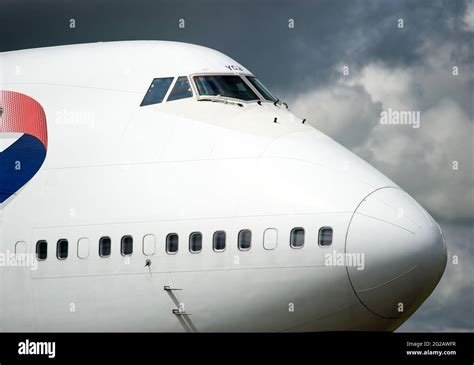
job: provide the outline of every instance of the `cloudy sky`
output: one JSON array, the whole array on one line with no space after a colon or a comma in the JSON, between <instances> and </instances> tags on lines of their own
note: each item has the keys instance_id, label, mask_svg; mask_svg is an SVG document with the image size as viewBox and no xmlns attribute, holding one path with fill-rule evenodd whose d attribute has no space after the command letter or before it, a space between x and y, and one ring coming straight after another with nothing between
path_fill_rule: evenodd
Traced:
<instances>
[{"instance_id":1,"label":"cloudy sky","mask_svg":"<svg viewBox=\"0 0 474 365\"><path fill-rule=\"evenodd\" d=\"M474 167L473 163L474 45L474 1L437 0L405 1L333 1L227 1L215 0L185 1L180 0L156 1L135 0L131 1L0 0L0 51L66 44L114 40L149 39L183 41L207 46L224 52L247 67L281 98L288 102L294 112L374 165L406 190L428 210L440 223L447 239L449 259L445 275L433 294L411 319L401 327L399 331L474 331ZM380 124L381 113L388 110L419 112L421 126ZM185 29L178 28L179 19L185 19ZM71 18L75 20L75 28L69 28ZM458 263L453 265L453 256L458 256Z\"/></svg>"}]
</instances>

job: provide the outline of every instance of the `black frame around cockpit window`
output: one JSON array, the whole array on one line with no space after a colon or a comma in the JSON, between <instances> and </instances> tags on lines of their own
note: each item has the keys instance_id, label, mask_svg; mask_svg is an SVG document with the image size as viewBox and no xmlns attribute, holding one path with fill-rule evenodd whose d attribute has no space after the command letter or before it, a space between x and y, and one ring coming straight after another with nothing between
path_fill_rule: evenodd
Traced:
<instances>
[{"instance_id":1,"label":"black frame around cockpit window","mask_svg":"<svg viewBox=\"0 0 474 365\"><path fill-rule=\"evenodd\" d=\"M204 75L194 75L193 80L200 97L205 98L219 97L238 100L246 102L259 101L259 95L250 86L246 81L246 80L239 75L235 74L216 74L214 75L206 74ZM211 92L209 93L203 93L205 92Z\"/></svg>"},{"instance_id":2,"label":"black frame around cockpit window","mask_svg":"<svg viewBox=\"0 0 474 365\"><path fill-rule=\"evenodd\" d=\"M245 79L252 85L263 99L270 102L277 102L278 98L271 92L270 92L262 82L254 76L252 75L245 75Z\"/></svg>"},{"instance_id":3,"label":"black frame around cockpit window","mask_svg":"<svg viewBox=\"0 0 474 365\"><path fill-rule=\"evenodd\" d=\"M241 103L268 102L275 103L279 101L255 76L248 74L221 72L216 72L212 73L196 73L185 76L174 76L170 77L154 78L144 96L140 105L141 107L176 100L195 97L198 100L209 100L214 101L216 99L238 103L240 106ZM239 78L246 87L255 97L255 99L244 99L223 95L201 95L197 86L195 78L202 76L230 76ZM177 83L184 79L190 86L189 93L177 97L173 97L173 92ZM268 94L263 93L253 84L249 78L257 80L260 85Z\"/></svg>"},{"instance_id":4,"label":"black frame around cockpit window","mask_svg":"<svg viewBox=\"0 0 474 365\"><path fill-rule=\"evenodd\" d=\"M168 95L166 98L166 102L174 101L176 100L180 100L193 97L193 90L190 82L187 76L180 76L176 78Z\"/></svg>"},{"instance_id":5,"label":"black frame around cockpit window","mask_svg":"<svg viewBox=\"0 0 474 365\"><path fill-rule=\"evenodd\" d=\"M165 98L175 78L173 77L164 77L160 78L154 78L151 83L146 93L141 102L140 107L150 105L158 104L162 102Z\"/></svg>"},{"instance_id":6,"label":"black frame around cockpit window","mask_svg":"<svg viewBox=\"0 0 474 365\"><path fill-rule=\"evenodd\" d=\"M208 100L216 97L217 96L203 95L200 94L194 78L196 76L236 76L240 77L247 86L254 92L258 99L252 100L247 100L239 99L228 97L222 97L222 98L231 100L240 103L270 102L275 102L265 98L254 86L246 77L255 77L250 74L245 74L227 73L223 72L219 73L212 72L210 73L195 73L189 75L189 80L195 96L197 100Z\"/></svg>"}]
</instances>

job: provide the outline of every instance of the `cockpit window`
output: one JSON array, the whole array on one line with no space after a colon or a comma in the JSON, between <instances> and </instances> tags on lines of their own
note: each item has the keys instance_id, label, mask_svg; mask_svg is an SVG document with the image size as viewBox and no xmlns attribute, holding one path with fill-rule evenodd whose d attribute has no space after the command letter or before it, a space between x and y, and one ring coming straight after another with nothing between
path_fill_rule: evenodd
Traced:
<instances>
[{"instance_id":1,"label":"cockpit window","mask_svg":"<svg viewBox=\"0 0 474 365\"><path fill-rule=\"evenodd\" d=\"M192 97L192 91L187 77L185 76L179 76L170 94L167 99L167 101L177 100L185 98Z\"/></svg>"},{"instance_id":2,"label":"cockpit window","mask_svg":"<svg viewBox=\"0 0 474 365\"><path fill-rule=\"evenodd\" d=\"M169 77L165 78L155 78L152 82L140 106L144 106L154 104L161 103L163 100L173 80L173 77Z\"/></svg>"},{"instance_id":3,"label":"cockpit window","mask_svg":"<svg viewBox=\"0 0 474 365\"><path fill-rule=\"evenodd\" d=\"M274 102L278 100L258 79L252 76L246 76L249 81L265 99Z\"/></svg>"},{"instance_id":4,"label":"cockpit window","mask_svg":"<svg viewBox=\"0 0 474 365\"><path fill-rule=\"evenodd\" d=\"M245 82L241 77L233 75L208 75L204 76L194 76L194 80L200 96L219 96L232 98L247 101L258 100L259 98Z\"/></svg>"}]
</instances>

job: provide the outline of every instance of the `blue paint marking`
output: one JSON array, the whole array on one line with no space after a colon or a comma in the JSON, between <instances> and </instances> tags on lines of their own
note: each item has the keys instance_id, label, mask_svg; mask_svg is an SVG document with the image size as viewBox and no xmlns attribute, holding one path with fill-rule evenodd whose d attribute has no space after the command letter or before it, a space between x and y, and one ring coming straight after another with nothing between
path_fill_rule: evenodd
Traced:
<instances>
[{"instance_id":1,"label":"blue paint marking","mask_svg":"<svg viewBox=\"0 0 474 365\"><path fill-rule=\"evenodd\" d=\"M46 149L39 139L30 135L25 134L0 154L0 203L2 203L20 189L34 176L41 166L44 161L46 154Z\"/></svg>"}]
</instances>

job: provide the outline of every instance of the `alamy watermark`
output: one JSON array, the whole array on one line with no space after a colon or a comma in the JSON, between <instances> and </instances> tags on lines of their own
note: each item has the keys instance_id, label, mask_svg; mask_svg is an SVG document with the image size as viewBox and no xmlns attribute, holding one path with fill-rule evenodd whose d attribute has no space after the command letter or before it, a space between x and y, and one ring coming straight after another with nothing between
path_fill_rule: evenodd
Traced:
<instances>
[{"instance_id":1,"label":"alamy watermark","mask_svg":"<svg viewBox=\"0 0 474 365\"><path fill-rule=\"evenodd\" d=\"M31 253L15 253L8 250L5 252L0 252L0 267L28 267L32 270L37 270L38 266L38 262L35 254Z\"/></svg>"},{"instance_id":2,"label":"alamy watermark","mask_svg":"<svg viewBox=\"0 0 474 365\"><path fill-rule=\"evenodd\" d=\"M56 112L56 124L63 125L85 125L91 128L95 126L95 112L89 111L70 110L66 108L61 109Z\"/></svg>"},{"instance_id":3,"label":"alamy watermark","mask_svg":"<svg viewBox=\"0 0 474 365\"><path fill-rule=\"evenodd\" d=\"M45 355L49 358L55 358L55 342L51 342L45 341L46 342L31 341L27 339L18 343L18 355Z\"/></svg>"},{"instance_id":4,"label":"alamy watermark","mask_svg":"<svg viewBox=\"0 0 474 365\"><path fill-rule=\"evenodd\" d=\"M388 110L385 110L380 113L380 123L386 125L410 125L414 128L420 128L420 111L414 111L404 110L400 111L389 108Z\"/></svg>"},{"instance_id":5,"label":"alamy watermark","mask_svg":"<svg viewBox=\"0 0 474 365\"><path fill-rule=\"evenodd\" d=\"M364 253L338 253L335 249L330 253L326 253L324 256L325 259L324 264L326 266L344 266L355 267L359 270L364 270L365 266L365 257Z\"/></svg>"}]
</instances>

